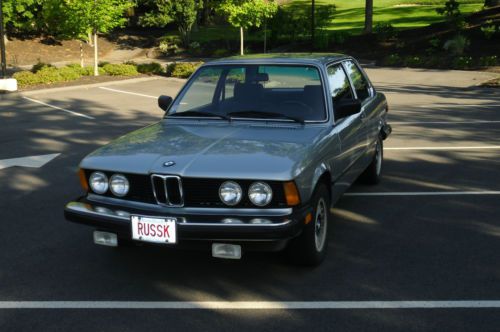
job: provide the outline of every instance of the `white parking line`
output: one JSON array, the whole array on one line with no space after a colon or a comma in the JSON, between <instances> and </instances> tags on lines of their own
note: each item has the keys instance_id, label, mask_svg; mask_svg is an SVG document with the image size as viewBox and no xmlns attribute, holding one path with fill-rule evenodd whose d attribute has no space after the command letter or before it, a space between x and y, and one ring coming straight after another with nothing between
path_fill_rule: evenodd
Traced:
<instances>
[{"instance_id":1,"label":"white parking line","mask_svg":"<svg viewBox=\"0 0 500 332\"><path fill-rule=\"evenodd\" d=\"M448 104L444 103L442 104L438 104L422 105L418 105L418 107L425 108L430 108L449 107L500 107L500 104Z\"/></svg>"},{"instance_id":2,"label":"white parking line","mask_svg":"<svg viewBox=\"0 0 500 332\"><path fill-rule=\"evenodd\" d=\"M464 195L500 195L500 191L433 191L429 192L351 192L343 194L346 196L441 196Z\"/></svg>"},{"instance_id":3,"label":"white parking line","mask_svg":"<svg viewBox=\"0 0 500 332\"><path fill-rule=\"evenodd\" d=\"M500 308L500 300L453 300L451 301L295 301L291 302L273 301L170 301L163 302L161 301L156 302L144 301L6 301L0 302L0 309L187 309L210 310L287 310L342 309L446 309L469 308L473 309L488 308Z\"/></svg>"},{"instance_id":4,"label":"white parking line","mask_svg":"<svg viewBox=\"0 0 500 332\"><path fill-rule=\"evenodd\" d=\"M134 95L148 98L157 99L158 99L158 96L155 96L143 94L132 92L121 90L105 87L98 87L101 89L110 91L120 93Z\"/></svg>"},{"instance_id":5,"label":"white parking line","mask_svg":"<svg viewBox=\"0 0 500 332\"><path fill-rule=\"evenodd\" d=\"M488 149L500 149L500 145L487 145L485 146L447 146L425 147L384 147L384 150L467 150Z\"/></svg>"},{"instance_id":6,"label":"white parking line","mask_svg":"<svg viewBox=\"0 0 500 332\"><path fill-rule=\"evenodd\" d=\"M69 110L56 106L45 103L41 101L23 96L22 98L38 104L39 104L55 109L63 111L76 116L83 117L89 119L95 119L94 117L90 116L80 113Z\"/></svg>"},{"instance_id":7,"label":"white parking line","mask_svg":"<svg viewBox=\"0 0 500 332\"><path fill-rule=\"evenodd\" d=\"M493 121L485 120L471 120L469 121L418 121L398 122L390 122L391 125L404 125L425 124L447 124L445 125L451 124L449 125L456 124L481 124L496 123L500 123L500 120L491 120Z\"/></svg>"}]
</instances>

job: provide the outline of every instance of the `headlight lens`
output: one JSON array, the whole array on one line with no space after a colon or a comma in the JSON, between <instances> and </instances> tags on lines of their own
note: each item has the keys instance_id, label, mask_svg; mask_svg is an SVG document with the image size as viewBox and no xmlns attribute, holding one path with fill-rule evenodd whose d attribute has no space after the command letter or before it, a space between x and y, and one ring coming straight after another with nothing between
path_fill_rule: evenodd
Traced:
<instances>
[{"instance_id":1,"label":"headlight lens","mask_svg":"<svg viewBox=\"0 0 500 332\"><path fill-rule=\"evenodd\" d=\"M89 180L89 184L93 192L97 194L103 194L107 191L109 186L108 183L108 179L106 175L104 173L100 172L93 172L90 176Z\"/></svg>"},{"instance_id":2,"label":"headlight lens","mask_svg":"<svg viewBox=\"0 0 500 332\"><path fill-rule=\"evenodd\" d=\"M125 196L129 191L130 187L129 182L126 177L120 174L115 174L111 177L110 182L110 189L112 193L116 196L121 197Z\"/></svg>"},{"instance_id":3,"label":"headlight lens","mask_svg":"<svg viewBox=\"0 0 500 332\"><path fill-rule=\"evenodd\" d=\"M232 206L236 205L237 204L241 201L242 195L242 190L240 186L240 185L235 182L231 181L226 181L220 186L219 191L219 196L222 202L227 205Z\"/></svg>"},{"instance_id":4,"label":"headlight lens","mask_svg":"<svg viewBox=\"0 0 500 332\"><path fill-rule=\"evenodd\" d=\"M270 186L266 183L262 182L255 182L250 186L248 196L249 194L249 198L252 203L258 206L264 206L268 204L269 204L272 199L272 190Z\"/></svg>"}]
</instances>

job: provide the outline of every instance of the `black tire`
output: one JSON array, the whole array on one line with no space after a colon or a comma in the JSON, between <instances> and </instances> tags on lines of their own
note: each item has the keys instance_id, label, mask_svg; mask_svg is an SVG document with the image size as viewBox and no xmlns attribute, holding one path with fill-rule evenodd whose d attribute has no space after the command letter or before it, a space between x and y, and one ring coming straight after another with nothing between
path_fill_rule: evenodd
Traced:
<instances>
[{"instance_id":1,"label":"black tire","mask_svg":"<svg viewBox=\"0 0 500 332\"><path fill-rule=\"evenodd\" d=\"M362 174L360 178L364 183L374 185L380 183L383 161L383 139L379 136L377 140L375 148L375 152L371 163Z\"/></svg>"},{"instance_id":2,"label":"black tire","mask_svg":"<svg viewBox=\"0 0 500 332\"><path fill-rule=\"evenodd\" d=\"M296 238L291 241L288 247L288 252L289 258L294 264L312 266L318 266L324 259L327 251L328 243L328 221L330 218L330 196L326 184L320 183L316 188L312 200L313 211L312 213L313 217L312 221L305 225L301 234Z\"/></svg>"}]
</instances>

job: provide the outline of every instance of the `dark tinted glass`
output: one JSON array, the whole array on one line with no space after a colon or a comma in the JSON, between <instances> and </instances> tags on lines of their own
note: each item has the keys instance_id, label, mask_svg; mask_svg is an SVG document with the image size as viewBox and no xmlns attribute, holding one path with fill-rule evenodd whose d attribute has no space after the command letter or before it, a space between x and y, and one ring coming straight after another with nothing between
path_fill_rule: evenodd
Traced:
<instances>
[{"instance_id":1,"label":"dark tinted glass","mask_svg":"<svg viewBox=\"0 0 500 332\"><path fill-rule=\"evenodd\" d=\"M333 102L334 110L345 100L352 100L353 97L349 81L347 76L341 65L336 65L328 68L328 78L331 91L331 95Z\"/></svg>"},{"instance_id":2,"label":"dark tinted glass","mask_svg":"<svg viewBox=\"0 0 500 332\"><path fill-rule=\"evenodd\" d=\"M348 74L351 79L358 98L362 101L369 97L369 89L368 91L369 86L367 81L359 69L354 62L350 61L346 61L345 63Z\"/></svg>"}]
</instances>

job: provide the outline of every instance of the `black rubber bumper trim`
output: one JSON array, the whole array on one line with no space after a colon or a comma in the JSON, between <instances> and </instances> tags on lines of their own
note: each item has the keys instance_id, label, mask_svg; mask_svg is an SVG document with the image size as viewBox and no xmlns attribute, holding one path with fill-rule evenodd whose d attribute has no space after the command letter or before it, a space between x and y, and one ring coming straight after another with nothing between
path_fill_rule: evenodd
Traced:
<instances>
[{"instance_id":1,"label":"black rubber bumper trim","mask_svg":"<svg viewBox=\"0 0 500 332\"><path fill-rule=\"evenodd\" d=\"M177 223L178 241L187 240L242 240L255 241L286 240L294 237L301 233L305 216L310 209L307 207L296 209L288 218L291 222L281 225L266 226L248 225L202 225L198 223L195 225L187 223ZM116 233L119 237L131 239L131 226L129 220L108 216L90 214L65 208L64 215L67 220L73 222L88 225L98 229ZM154 213L140 210L127 211L132 214L147 215L153 215L158 216L158 213ZM227 216L207 216L206 222L210 222L213 220L221 220ZM77 201L88 203L83 197ZM182 216L188 220L190 216ZM125 210L123 206L119 209ZM175 215L168 215L174 218ZM200 215L195 217L199 219ZM254 216L256 219L260 216Z\"/></svg>"}]
</instances>

